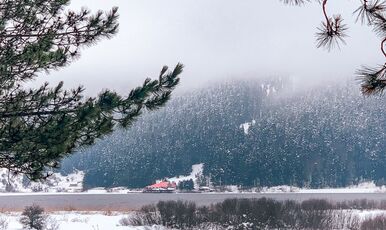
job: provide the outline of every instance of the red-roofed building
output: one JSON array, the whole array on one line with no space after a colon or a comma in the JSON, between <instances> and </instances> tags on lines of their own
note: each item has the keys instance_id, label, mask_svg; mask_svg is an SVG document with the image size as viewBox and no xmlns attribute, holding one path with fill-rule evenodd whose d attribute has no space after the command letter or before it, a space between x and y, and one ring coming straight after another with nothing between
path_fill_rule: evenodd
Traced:
<instances>
[{"instance_id":1,"label":"red-roofed building","mask_svg":"<svg viewBox=\"0 0 386 230\"><path fill-rule=\"evenodd\" d=\"M146 186L143 192L174 192L176 190L177 186L175 182L163 181L160 182L152 185Z\"/></svg>"}]
</instances>

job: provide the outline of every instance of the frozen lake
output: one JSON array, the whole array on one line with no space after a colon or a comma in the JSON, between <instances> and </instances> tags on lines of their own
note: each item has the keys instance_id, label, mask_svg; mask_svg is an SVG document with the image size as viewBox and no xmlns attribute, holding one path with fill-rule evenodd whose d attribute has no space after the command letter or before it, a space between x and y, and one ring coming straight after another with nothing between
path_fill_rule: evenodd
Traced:
<instances>
[{"instance_id":1,"label":"frozen lake","mask_svg":"<svg viewBox=\"0 0 386 230\"><path fill-rule=\"evenodd\" d=\"M206 205L222 201L228 198L260 198L265 197L280 200L285 200L290 199L300 201L311 199L325 199L333 201L340 201L362 199L374 200L377 201L386 200L386 193L340 193L336 194L330 193L286 193L242 194L233 193L219 194L215 193L205 194L194 193L170 194L145 194L141 193L119 194L83 194L31 195L24 195L20 194L14 195L0 195L0 210L7 211L21 211L26 205L37 204L49 211L69 211L73 210L86 211L127 211L137 209L146 204L154 204L161 200L184 200L193 201L200 205Z\"/></svg>"}]
</instances>

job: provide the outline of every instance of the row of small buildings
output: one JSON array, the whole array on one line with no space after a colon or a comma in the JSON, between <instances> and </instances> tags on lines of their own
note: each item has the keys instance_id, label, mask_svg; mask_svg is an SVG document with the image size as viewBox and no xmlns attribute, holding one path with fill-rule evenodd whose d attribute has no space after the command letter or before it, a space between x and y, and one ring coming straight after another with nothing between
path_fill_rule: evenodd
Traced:
<instances>
[{"instance_id":1,"label":"row of small buildings","mask_svg":"<svg viewBox=\"0 0 386 230\"><path fill-rule=\"evenodd\" d=\"M161 181L161 182L156 183L152 185L146 186L143 191L145 193L171 193L175 192L177 188L177 184L174 182L165 181Z\"/></svg>"},{"instance_id":2,"label":"row of small buildings","mask_svg":"<svg viewBox=\"0 0 386 230\"><path fill-rule=\"evenodd\" d=\"M176 192L177 188L177 184L174 182L164 181L160 181L160 182L147 186L143 189L143 192L146 193L172 193ZM207 186L202 186L195 190L197 192L211 192L214 190Z\"/></svg>"}]
</instances>

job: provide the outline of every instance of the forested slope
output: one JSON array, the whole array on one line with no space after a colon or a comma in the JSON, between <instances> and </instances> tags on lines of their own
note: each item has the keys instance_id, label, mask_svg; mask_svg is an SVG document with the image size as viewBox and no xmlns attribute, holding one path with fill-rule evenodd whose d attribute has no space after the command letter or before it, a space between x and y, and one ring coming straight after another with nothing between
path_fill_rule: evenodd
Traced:
<instances>
[{"instance_id":1,"label":"forested slope","mask_svg":"<svg viewBox=\"0 0 386 230\"><path fill-rule=\"evenodd\" d=\"M151 183L160 178L189 173L192 164L204 163L204 173L211 176L213 181L218 184L237 184L247 186L260 185L269 186L285 184L315 187L334 186L345 186L367 178L383 184L386 173L386 118L385 99L381 97L365 98L360 94L357 86L353 84L316 87L305 90L293 90L293 85L281 80L248 80L232 81L177 96L164 108L155 113L146 114L128 130L119 130L90 148L84 149L63 163L63 171L71 171L74 167L86 172L85 185L89 187L100 186L119 186L142 187Z\"/></svg>"}]
</instances>

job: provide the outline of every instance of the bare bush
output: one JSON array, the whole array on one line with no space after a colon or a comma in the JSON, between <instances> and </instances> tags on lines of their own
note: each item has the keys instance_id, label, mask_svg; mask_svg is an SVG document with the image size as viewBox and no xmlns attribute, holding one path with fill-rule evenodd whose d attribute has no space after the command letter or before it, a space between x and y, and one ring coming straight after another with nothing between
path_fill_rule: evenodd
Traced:
<instances>
[{"instance_id":1,"label":"bare bush","mask_svg":"<svg viewBox=\"0 0 386 230\"><path fill-rule=\"evenodd\" d=\"M309 209L305 210L302 210L301 215L299 215L300 225L301 228L302 226L302 229L332 229L333 214L333 210L330 209L326 210L316 210Z\"/></svg>"},{"instance_id":2,"label":"bare bush","mask_svg":"<svg viewBox=\"0 0 386 230\"><path fill-rule=\"evenodd\" d=\"M3 217L1 217L0 220L0 230L7 230L8 228L9 222L7 218Z\"/></svg>"},{"instance_id":3,"label":"bare bush","mask_svg":"<svg viewBox=\"0 0 386 230\"><path fill-rule=\"evenodd\" d=\"M143 226L160 225L161 223L161 218L160 214L155 205L147 205L142 207L140 211L136 212L129 216L123 218L119 221L120 225L125 226Z\"/></svg>"},{"instance_id":4,"label":"bare bush","mask_svg":"<svg viewBox=\"0 0 386 230\"><path fill-rule=\"evenodd\" d=\"M354 210L333 210L332 216L331 229L340 229L355 230L359 230L360 228L360 218L352 211Z\"/></svg>"},{"instance_id":5,"label":"bare bush","mask_svg":"<svg viewBox=\"0 0 386 230\"><path fill-rule=\"evenodd\" d=\"M159 213L160 212L156 212L148 213L142 212L138 211L140 212L136 212L131 215L127 217L124 217L119 221L120 225L125 226L143 226L160 225L161 223L161 219Z\"/></svg>"},{"instance_id":6,"label":"bare bush","mask_svg":"<svg viewBox=\"0 0 386 230\"><path fill-rule=\"evenodd\" d=\"M332 229L334 217L333 205L329 202L325 200L317 199L310 199L312 200L303 201L301 204L301 213L297 217L299 222L298 226L303 229Z\"/></svg>"},{"instance_id":7,"label":"bare bush","mask_svg":"<svg viewBox=\"0 0 386 230\"><path fill-rule=\"evenodd\" d=\"M356 209L360 210L371 209L386 209L386 203L382 202L376 202L372 200L362 199L356 200L339 202L335 205L335 209Z\"/></svg>"},{"instance_id":8,"label":"bare bush","mask_svg":"<svg viewBox=\"0 0 386 230\"><path fill-rule=\"evenodd\" d=\"M196 211L196 204L193 202L182 201L161 201L157 203L157 208L161 217L161 221L163 225L174 228L189 228L197 224Z\"/></svg>"},{"instance_id":9,"label":"bare bush","mask_svg":"<svg viewBox=\"0 0 386 230\"><path fill-rule=\"evenodd\" d=\"M119 224L122 226L139 226L137 225L132 224L131 220L136 217L133 217L137 214L135 214L132 216L124 217L119 220Z\"/></svg>"},{"instance_id":10,"label":"bare bush","mask_svg":"<svg viewBox=\"0 0 386 230\"><path fill-rule=\"evenodd\" d=\"M229 230L234 229L291 229L295 230L312 229L345 229L349 230L386 229L386 216L368 220L361 225L361 220L350 207L361 209L374 207L378 207L382 204L366 200L361 200L339 203L335 204L327 201L314 199L305 201L301 203L292 200L280 201L264 198L259 199L227 199L222 202L208 206L197 207L193 202L173 201L161 201L156 205L144 206L142 209L131 216L124 218L120 221L121 225L128 226L161 225L176 229L213 229L220 230L225 229Z\"/></svg>"},{"instance_id":11,"label":"bare bush","mask_svg":"<svg viewBox=\"0 0 386 230\"><path fill-rule=\"evenodd\" d=\"M292 227L294 229L299 229L301 225L300 220L301 210L301 206L298 202L291 200L286 200L288 201L284 201L282 205L282 215L281 219L283 220L284 225L288 227Z\"/></svg>"},{"instance_id":12,"label":"bare bush","mask_svg":"<svg viewBox=\"0 0 386 230\"><path fill-rule=\"evenodd\" d=\"M347 223L347 224L346 228L350 230L360 230L361 225L361 221L359 217L357 216L352 216L352 218Z\"/></svg>"},{"instance_id":13,"label":"bare bush","mask_svg":"<svg viewBox=\"0 0 386 230\"><path fill-rule=\"evenodd\" d=\"M362 222L360 230L382 230L386 229L386 216L384 215L380 215L373 218L367 219Z\"/></svg>"},{"instance_id":14,"label":"bare bush","mask_svg":"<svg viewBox=\"0 0 386 230\"><path fill-rule=\"evenodd\" d=\"M326 200L320 199L312 199L304 201L301 204L301 208L304 210L327 210L332 209L334 208L333 204L332 204Z\"/></svg>"}]
</instances>

